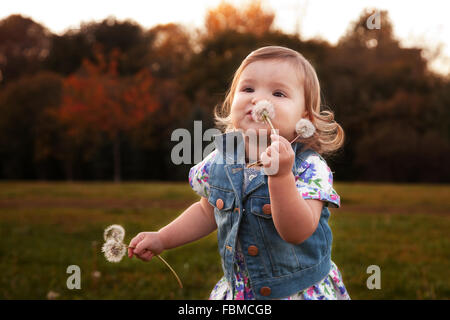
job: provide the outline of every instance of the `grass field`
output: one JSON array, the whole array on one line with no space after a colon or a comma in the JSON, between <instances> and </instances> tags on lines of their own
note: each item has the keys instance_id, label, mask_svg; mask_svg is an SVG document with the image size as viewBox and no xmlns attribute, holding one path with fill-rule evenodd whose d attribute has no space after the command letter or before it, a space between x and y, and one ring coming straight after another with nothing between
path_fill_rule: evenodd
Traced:
<instances>
[{"instance_id":1,"label":"grass field","mask_svg":"<svg viewBox=\"0 0 450 320\"><path fill-rule=\"evenodd\" d=\"M111 224L121 224L128 231L124 239L128 243L137 232L156 230L168 223L198 198L187 183L72 183L0 182L0 299L45 299L54 292L58 299L206 299L217 280L222 276L215 233L195 243L164 252L162 256L173 266L183 281L184 289L180 289L169 270L156 258L146 264L139 260L126 258L118 264L107 263L100 251L104 228ZM338 184L334 187L341 196L342 206L338 209L331 209L330 223L334 237L332 258L341 270L344 281L352 299L450 299L450 239L450 185ZM78 265L81 269L81 290L69 290L65 283L70 275L65 272L69 265ZM381 289L368 290L366 268L371 265L378 265L381 270Z\"/></svg>"}]
</instances>

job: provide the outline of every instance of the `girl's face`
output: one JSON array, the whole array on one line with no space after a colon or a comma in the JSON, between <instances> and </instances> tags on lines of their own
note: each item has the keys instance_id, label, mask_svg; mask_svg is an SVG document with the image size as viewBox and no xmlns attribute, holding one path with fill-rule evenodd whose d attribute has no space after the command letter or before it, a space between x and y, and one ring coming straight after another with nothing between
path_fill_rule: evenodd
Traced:
<instances>
[{"instance_id":1,"label":"girl's face","mask_svg":"<svg viewBox=\"0 0 450 320\"><path fill-rule=\"evenodd\" d=\"M275 111L275 116L272 122L275 128L279 130L279 134L290 141L296 136L295 129L296 122L305 116L304 95L303 85L298 77L297 73L292 64L286 61L276 60L261 60L250 63L243 71L238 82L231 107L231 120L234 128L243 130L245 135L246 130L251 129L258 131L261 129L266 129L268 134L270 127L264 122L255 122L252 117L251 113L256 103L261 100L269 100L274 105Z\"/></svg>"}]
</instances>

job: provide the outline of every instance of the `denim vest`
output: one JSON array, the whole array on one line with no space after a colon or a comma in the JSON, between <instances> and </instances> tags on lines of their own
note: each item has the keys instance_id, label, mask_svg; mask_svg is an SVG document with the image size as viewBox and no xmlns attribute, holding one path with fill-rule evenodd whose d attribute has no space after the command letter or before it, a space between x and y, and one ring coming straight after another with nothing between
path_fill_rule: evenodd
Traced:
<instances>
[{"instance_id":1,"label":"denim vest","mask_svg":"<svg viewBox=\"0 0 450 320\"><path fill-rule=\"evenodd\" d=\"M242 133L238 132L231 132L216 136L214 141L218 154L212 163L210 169L209 180L210 192L208 198L209 203L214 207L214 212L218 234L218 244L223 270L226 277L234 292L235 282L233 274L237 241L239 239L253 291L256 299L274 299L286 297L309 287L317 283L328 275L331 265L331 254L332 234L328 222L330 213L327 206L323 206L318 226L314 233L306 240L300 244L296 245L287 242L282 239L275 228L270 211L270 197L268 187L268 176L263 174L259 175L250 181L247 187L243 192L243 170L245 166L244 157L245 151ZM307 156L315 151L309 150L299 153L300 143L294 143L293 148L296 155L293 170L293 174ZM235 140L235 147L231 150L227 150L227 141Z\"/></svg>"}]
</instances>

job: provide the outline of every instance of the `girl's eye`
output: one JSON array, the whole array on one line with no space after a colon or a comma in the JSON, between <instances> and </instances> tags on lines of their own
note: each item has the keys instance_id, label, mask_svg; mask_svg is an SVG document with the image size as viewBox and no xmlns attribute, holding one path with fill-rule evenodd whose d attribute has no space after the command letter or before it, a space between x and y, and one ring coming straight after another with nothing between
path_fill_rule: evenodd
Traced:
<instances>
[{"instance_id":1,"label":"girl's eye","mask_svg":"<svg viewBox=\"0 0 450 320\"><path fill-rule=\"evenodd\" d=\"M245 92L252 92L253 90L253 89L249 87L246 87L242 90ZM250 90L252 91L247 91Z\"/></svg>"},{"instance_id":2,"label":"girl's eye","mask_svg":"<svg viewBox=\"0 0 450 320\"><path fill-rule=\"evenodd\" d=\"M280 92L281 91L276 91L274 94L275 96L280 97L284 96L285 97L284 93Z\"/></svg>"}]
</instances>

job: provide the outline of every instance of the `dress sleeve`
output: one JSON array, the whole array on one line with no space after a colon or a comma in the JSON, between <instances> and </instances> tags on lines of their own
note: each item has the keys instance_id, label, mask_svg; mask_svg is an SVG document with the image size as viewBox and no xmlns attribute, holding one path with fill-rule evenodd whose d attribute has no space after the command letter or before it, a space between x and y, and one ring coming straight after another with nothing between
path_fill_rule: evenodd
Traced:
<instances>
[{"instance_id":1,"label":"dress sleeve","mask_svg":"<svg viewBox=\"0 0 450 320\"><path fill-rule=\"evenodd\" d=\"M209 154L205 159L194 166L190 169L189 174L189 181L190 185L195 192L199 195L208 199L209 195L209 172L211 164L219 151L215 150Z\"/></svg>"},{"instance_id":2,"label":"dress sleeve","mask_svg":"<svg viewBox=\"0 0 450 320\"><path fill-rule=\"evenodd\" d=\"M325 206L328 206L336 208L340 208L340 197L333 188L333 175L325 160L316 154L311 154L296 168L295 179L297 188L304 199L313 199L325 201Z\"/></svg>"}]
</instances>

